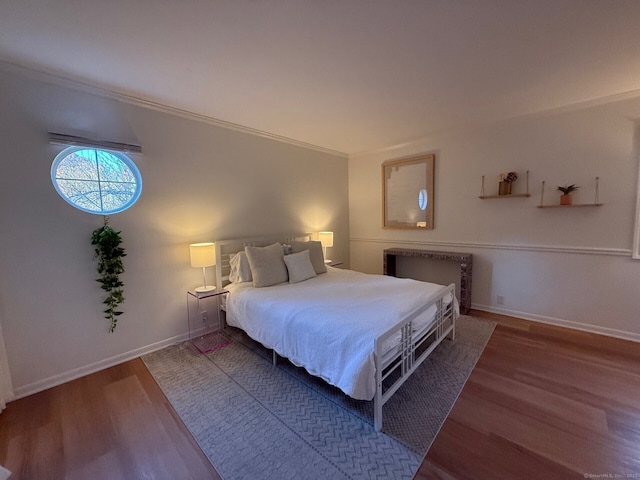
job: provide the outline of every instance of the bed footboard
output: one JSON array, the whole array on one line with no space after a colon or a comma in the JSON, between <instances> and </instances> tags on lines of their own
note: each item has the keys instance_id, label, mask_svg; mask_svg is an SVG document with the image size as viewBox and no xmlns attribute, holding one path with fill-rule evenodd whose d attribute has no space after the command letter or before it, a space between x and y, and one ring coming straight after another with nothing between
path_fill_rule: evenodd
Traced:
<instances>
[{"instance_id":1,"label":"bed footboard","mask_svg":"<svg viewBox=\"0 0 640 480\"><path fill-rule=\"evenodd\" d=\"M446 337L455 338L455 326L458 314L455 304L455 284L450 284L439 291L436 295L432 296L422 305L409 314L395 326L375 339L375 371L376 391L374 398L374 426L377 432L382 429L383 419L383 406L400 387L442 341ZM434 305L436 306L435 318L421 331L414 331L414 319ZM389 344L389 339L398 338L399 334L400 344L391 355L384 351L384 346Z\"/></svg>"}]
</instances>

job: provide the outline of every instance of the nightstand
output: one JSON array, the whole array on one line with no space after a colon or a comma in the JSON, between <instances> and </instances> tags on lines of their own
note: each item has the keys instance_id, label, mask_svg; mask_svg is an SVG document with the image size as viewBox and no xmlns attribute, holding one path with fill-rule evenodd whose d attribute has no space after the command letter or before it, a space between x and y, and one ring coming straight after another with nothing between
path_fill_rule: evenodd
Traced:
<instances>
[{"instance_id":1,"label":"nightstand","mask_svg":"<svg viewBox=\"0 0 640 480\"><path fill-rule=\"evenodd\" d=\"M189 339L202 353L206 353L198 345L198 341L212 332L221 331L220 303L223 295L227 295L228 291L224 290L219 291L215 290L203 293L198 293L191 290L187 292L187 307L188 319Z\"/></svg>"}]
</instances>

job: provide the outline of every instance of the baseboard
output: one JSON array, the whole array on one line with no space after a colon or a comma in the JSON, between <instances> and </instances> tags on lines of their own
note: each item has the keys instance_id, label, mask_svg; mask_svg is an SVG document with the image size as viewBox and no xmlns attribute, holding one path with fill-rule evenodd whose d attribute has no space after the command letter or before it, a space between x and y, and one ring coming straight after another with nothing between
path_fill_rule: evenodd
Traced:
<instances>
[{"instance_id":1,"label":"baseboard","mask_svg":"<svg viewBox=\"0 0 640 480\"><path fill-rule=\"evenodd\" d=\"M103 360L14 389L14 396L10 401L25 397L99 371L177 343L188 340L188 334L183 334ZM500 308L487 305L473 303L470 308L477 310L520 318L526 320L537 322L608 336L640 343L640 334L628 332L561 319Z\"/></svg>"},{"instance_id":2,"label":"baseboard","mask_svg":"<svg viewBox=\"0 0 640 480\"><path fill-rule=\"evenodd\" d=\"M587 324L558 318L532 314L524 312L498 308L492 306L472 303L472 309L515 317L526 320L588 332L640 343L640 334Z\"/></svg>"},{"instance_id":3,"label":"baseboard","mask_svg":"<svg viewBox=\"0 0 640 480\"><path fill-rule=\"evenodd\" d=\"M60 374L23 386L14 389L14 400L28 396L62 384L90 374L136 358L176 343L188 340L188 334L182 334L177 336L121 354Z\"/></svg>"}]
</instances>

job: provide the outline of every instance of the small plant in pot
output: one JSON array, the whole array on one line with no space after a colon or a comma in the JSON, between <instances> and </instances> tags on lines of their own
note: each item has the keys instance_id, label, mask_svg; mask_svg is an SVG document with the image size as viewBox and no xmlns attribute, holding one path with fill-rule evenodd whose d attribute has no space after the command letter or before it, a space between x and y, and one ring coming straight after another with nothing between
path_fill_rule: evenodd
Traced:
<instances>
[{"instance_id":1,"label":"small plant in pot","mask_svg":"<svg viewBox=\"0 0 640 480\"><path fill-rule=\"evenodd\" d=\"M511 191L512 183L516 181L518 177L516 172L512 172L502 173L499 176L499 195L511 195Z\"/></svg>"},{"instance_id":2,"label":"small plant in pot","mask_svg":"<svg viewBox=\"0 0 640 480\"><path fill-rule=\"evenodd\" d=\"M580 187L574 184L570 184L572 185L558 186L558 191L562 192L560 199L560 205L572 205L572 198L571 193Z\"/></svg>"}]
</instances>

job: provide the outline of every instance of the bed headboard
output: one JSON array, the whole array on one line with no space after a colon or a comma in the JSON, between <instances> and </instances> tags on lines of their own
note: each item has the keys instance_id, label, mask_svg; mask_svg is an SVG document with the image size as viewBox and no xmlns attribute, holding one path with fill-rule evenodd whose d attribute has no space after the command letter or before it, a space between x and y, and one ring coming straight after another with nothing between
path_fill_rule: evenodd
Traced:
<instances>
[{"instance_id":1,"label":"bed headboard","mask_svg":"<svg viewBox=\"0 0 640 480\"><path fill-rule=\"evenodd\" d=\"M244 250L245 246L267 246L277 242L280 243L287 243L293 241L307 241L312 239L311 233L297 233L266 237L257 237L216 241L215 243L216 255L216 284L218 291L222 290L229 282L230 266L230 256L240 251Z\"/></svg>"}]
</instances>

